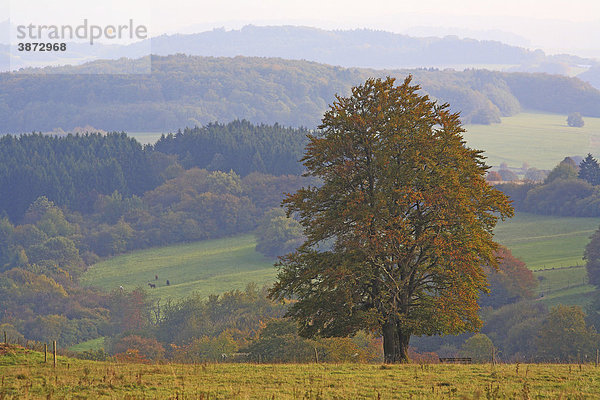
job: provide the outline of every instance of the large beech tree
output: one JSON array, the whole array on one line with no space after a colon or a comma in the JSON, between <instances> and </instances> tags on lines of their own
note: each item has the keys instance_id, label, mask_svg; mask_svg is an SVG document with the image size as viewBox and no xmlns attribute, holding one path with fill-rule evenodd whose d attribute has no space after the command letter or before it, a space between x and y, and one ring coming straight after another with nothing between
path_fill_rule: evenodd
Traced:
<instances>
[{"instance_id":1,"label":"large beech tree","mask_svg":"<svg viewBox=\"0 0 600 400\"><path fill-rule=\"evenodd\" d=\"M511 216L513 211L506 197L485 182L486 166L481 152L466 147L458 114L450 113L447 104L440 105L420 93L409 76L402 85L394 86L394 79L371 79L353 89L350 97L338 97L324 116L317 135L310 136L303 161L308 175L321 179L322 185L303 188L283 200L289 214L295 214L303 226L307 239L297 250L280 259L278 279L270 293L274 299L293 298L287 314L297 320L302 336L347 336L364 329L382 334L385 362L407 362L407 349L411 335L457 333L480 328L477 300L479 293L488 289L482 264L497 265L492 230L499 218Z\"/></svg>"}]
</instances>

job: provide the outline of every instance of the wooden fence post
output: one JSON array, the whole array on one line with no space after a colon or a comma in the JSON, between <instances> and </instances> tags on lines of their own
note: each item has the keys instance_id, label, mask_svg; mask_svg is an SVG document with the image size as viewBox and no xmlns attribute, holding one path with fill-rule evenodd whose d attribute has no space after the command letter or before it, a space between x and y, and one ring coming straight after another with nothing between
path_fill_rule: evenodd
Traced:
<instances>
[{"instance_id":1,"label":"wooden fence post","mask_svg":"<svg viewBox=\"0 0 600 400\"><path fill-rule=\"evenodd\" d=\"M56 362L57 344L55 339L53 342L53 367L56 368Z\"/></svg>"},{"instance_id":2,"label":"wooden fence post","mask_svg":"<svg viewBox=\"0 0 600 400\"><path fill-rule=\"evenodd\" d=\"M47 343L44 343L44 363L47 363Z\"/></svg>"},{"instance_id":3,"label":"wooden fence post","mask_svg":"<svg viewBox=\"0 0 600 400\"><path fill-rule=\"evenodd\" d=\"M7 339L7 334L5 330L4 333L4 343L5 345L8 344Z\"/></svg>"},{"instance_id":4,"label":"wooden fence post","mask_svg":"<svg viewBox=\"0 0 600 400\"><path fill-rule=\"evenodd\" d=\"M596 361L595 366L598 367L600 355L600 351L598 348L596 351Z\"/></svg>"}]
</instances>

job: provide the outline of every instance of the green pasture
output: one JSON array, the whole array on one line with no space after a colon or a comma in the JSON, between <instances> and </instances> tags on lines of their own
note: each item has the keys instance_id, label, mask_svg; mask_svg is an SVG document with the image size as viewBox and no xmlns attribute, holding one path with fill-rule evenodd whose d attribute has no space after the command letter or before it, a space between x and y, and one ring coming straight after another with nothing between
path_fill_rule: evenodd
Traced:
<instances>
[{"instance_id":1,"label":"green pasture","mask_svg":"<svg viewBox=\"0 0 600 400\"><path fill-rule=\"evenodd\" d=\"M96 286L108 291L117 289L121 286L128 290L138 287L146 287L153 298L181 298L196 292L205 298L209 295L236 289L242 290L250 281L261 285L273 283L277 272L273 260L265 257L255 251L256 242L252 234L172 246L159 247L138 251L108 259L92 266L82 277L83 285ZM156 284L156 289L150 289L148 283ZM171 285L165 284L168 279Z\"/></svg>"},{"instance_id":2,"label":"green pasture","mask_svg":"<svg viewBox=\"0 0 600 400\"><path fill-rule=\"evenodd\" d=\"M81 279L85 285L100 287L108 291L118 289L120 285L129 290L139 287L147 288L153 298L181 298L196 292L204 297L234 289L244 289L248 283L254 282L260 285L273 283L277 270L273 265L274 261L263 256L255 251L255 237L248 234L233 237L172 246L161 247L138 251L112 258L92 266ZM591 290L591 286L584 285L585 273L583 253L591 235L600 225L600 218L575 218L543 216L518 212L514 218L499 223L495 231L495 238L509 249L541 278L539 291L544 294L544 301L561 302L562 294L571 296L568 304L578 304L587 301L585 294ZM580 292L583 297L572 299L573 295ZM156 289L150 289L148 283L156 284ZM570 266L579 266L579 268L559 269ZM166 280L170 280L170 285L166 286ZM160 278L155 280L155 274Z\"/></svg>"},{"instance_id":3,"label":"green pasture","mask_svg":"<svg viewBox=\"0 0 600 400\"><path fill-rule=\"evenodd\" d=\"M499 223L494 232L497 241L510 249L515 256L525 262L539 280L539 286L540 300L551 306L558 304L570 304L585 305L589 300L589 294L594 290L592 286L587 285L585 263L582 258L585 247L588 243L590 237L600 224L600 218L581 218L546 216L524 213L516 213L515 217ZM576 268L566 268L572 266Z\"/></svg>"},{"instance_id":4,"label":"green pasture","mask_svg":"<svg viewBox=\"0 0 600 400\"><path fill-rule=\"evenodd\" d=\"M528 112L502 118L502 123L487 125L466 125L465 139L470 147L485 151L488 164L496 167L505 161L509 167L520 168L525 162L531 167L541 169L551 169L566 156L585 156L588 152L597 157L600 155L600 118L584 117L585 126L581 128L569 127L566 122L567 115Z\"/></svg>"},{"instance_id":5,"label":"green pasture","mask_svg":"<svg viewBox=\"0 0 600 400\"><path fill-rule=\"evenodd\" d=\"M75 352L82 352L92 350L96 350L103 349L105 345L105 340L104 336L99 338L93 339L83 342L77 344L70 347L69 346L69 350Z\"/></svg>"},{"instance_id":6,"label":"green pasture","mask_svg":"<svg viewBox=\"0 0 600 400\"><path fill-rule=\"evenodd\" d=\"M547 268L584 265L583 254L585 247L588 243L590 237L600 224L600 218L584 218L545 216L526 213L517 213L514 217L505 221L500 221L494 231L495 239L512 251L513 255L525 262L530 269L535 270Z\"/></svg>"}]
</instances>

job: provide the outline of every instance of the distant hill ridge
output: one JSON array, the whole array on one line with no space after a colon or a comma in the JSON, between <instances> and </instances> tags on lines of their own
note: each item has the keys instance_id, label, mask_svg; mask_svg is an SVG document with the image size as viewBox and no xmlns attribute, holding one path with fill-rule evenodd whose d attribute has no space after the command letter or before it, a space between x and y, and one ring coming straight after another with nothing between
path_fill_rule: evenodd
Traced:
<instances>
[{"instance_id":1,"label":"distant hill ridge","mask_svg":"<svg viewBox=\"0 0 600 400\"><path fill-rule=\"evenodd\" d=\"M347 95L352 87L371 77L393 76L402 79L411 73L427 93L441 101L450 103L454 111L460 111L464 123L498 123L501 116L513 115L524 109L566 114L577 110L585 116L600 116L600 91L577 79L558 75L496 72L484 70L459 71L428 69L380 70L357 68L343 68L314 62L254 57L203 57L178 54L170 56L152 56L152 74L111 75L106 73L126 67L133 71L148 60L140 59L101 60L77 66L58 67L24 71L32 74L0 74L0 133L48 131L58 128L68 130L78 126L90 125L103 130L152 131L173 131L186 126L202 125L214 121L226 122L236 119L246 119L255 123L278 123L290 126L314 128L319 124L321 116L336 94Z\"/></svg>"},{"instance_id":2,"label":"distant hill ridge","mask_svg":"<svg viewBox=\"0 0 600 400\"><path fill-rule=\"evenodd\" d=\"M297 60L301 59L346 67L382 68L453 67L458 69L483 67L495 70L556 73L570 76L582 73L587 67L600 64L597 60L570 55L547 55L541 50L532 50L492 40L478 40L449 35L442 37L419 37L371 29L337 30L327 30L304 26L260 26L248 25L238 30L215 29L199 33L162 35L129 45L109 45L95 44L94 55L100 59L137 58L147 55L151 46L153 54L165 56L180 53L191 55L226 57L242 56L275 57ZM76 63L77 54L89 62L91 54L81 44L71 43L68 63ZM28 59L40 61L34 54L22 54L19 59L12 59L13 67L38 64L26 64ZM6 46L0 44L0 55L8 51Z\"/></svg>"}]
</instances>

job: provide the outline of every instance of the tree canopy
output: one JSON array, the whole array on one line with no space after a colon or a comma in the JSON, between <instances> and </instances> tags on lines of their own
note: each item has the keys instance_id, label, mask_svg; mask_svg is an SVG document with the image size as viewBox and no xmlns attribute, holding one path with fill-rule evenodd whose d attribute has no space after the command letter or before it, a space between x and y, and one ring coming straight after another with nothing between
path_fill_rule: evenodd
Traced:
<instances>
[{"instance_id":1,"label":"tree canopy","mask_svg":"<svg viewBox=\"0 0 600 400\"><path fill-rule=\"evenodd\" d=\"M586 157L579 165L578 178L584 180L593 185L600 185L600 166L595 158L589 153Z\"/></svg>"},{"instance_id":2,"label":"tree canopy","mask_svg":"<svg viewBox=\"0 0 600 400\"><path fill-rule=\"evenodd\" d=\"M499 218L511 216L513 212L506 196L486 183L485 176L488 169L480 152L466 147L458 114L449 112L447 104L441 105L418 93L420 86L411 86L411 76L397 87L389 76L386 80L370 79L353 89L350 97L338 97L325 114L318 134L310 136L303 161L308 175L322 180L322 185L303 188L283 200L289 214L297 214L307 239L297 250L281 259L278 279L270 293L274 298L294 297L296 301L289 307L288 314L299 322L299 333L305 336L347 336L366 328L382 335L386 362L405 362L410 335L457 333L477 329L481 323L477 314L479 293L487 288L482 264L497 265L492 230Z\"/></svg>"}]
</instances>

